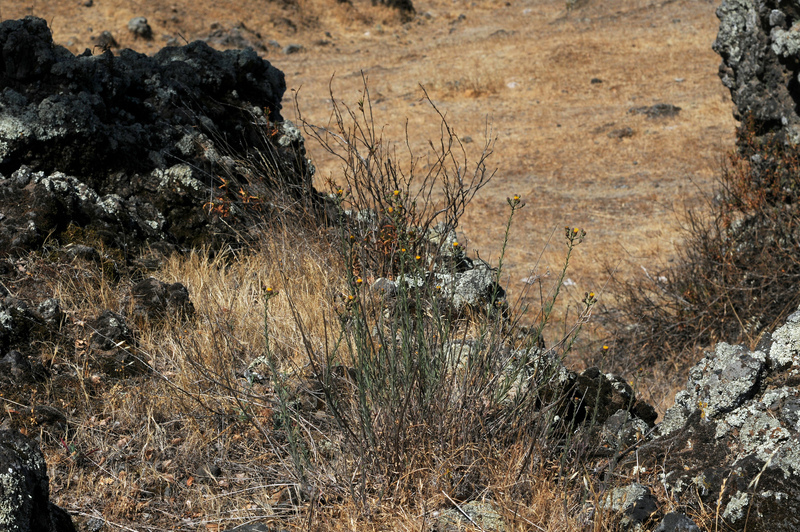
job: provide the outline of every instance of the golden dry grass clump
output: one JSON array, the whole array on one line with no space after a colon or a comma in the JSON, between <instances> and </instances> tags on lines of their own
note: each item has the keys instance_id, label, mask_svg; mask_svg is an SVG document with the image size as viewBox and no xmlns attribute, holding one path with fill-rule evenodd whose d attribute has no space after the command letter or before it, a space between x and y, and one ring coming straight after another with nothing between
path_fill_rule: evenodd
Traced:
<instances>
[{"instance_id":1,"label":"golden dry grass clump","mask_svg":"<svg viewBox=\"0 0 800 532\"><path fill-rule=\"evenodd\" d=\"M437 446L427 436L432 427L411 426L400 450L407 471L387 485L376 469L352 448L326 408L310 363L324 361L324 350L341 340L339 294L347 292L346 271L335 247L310 231L272 230L253 249L212 253L200 251L170 258L152 275L166 282L179 281L187 285L197 313L192 320L137 321L134 354L149 364L152 374L121 381L95 371L85 361L91 330L70 349L55 349L50 355L55 366L70 366L70 377L47 389L48 401L68 408L71 430L45 439L53 490L61 504L81 519L102 518L111 526L123 528L224 530L236 524L255 520L283 527L303 526L316 530L415 529L430 525L460 492L490 498L509 530L572 530L578 527L574 493L560 485L557 462L522 475L532 452L546 452L523 441L502 448L477 436L457 447ZM79 327L109 306L118 310L130 283L112 280L88 263L75 268L55 268L51 286ZM267 353L275 355L274 366L251 365ZM24 429L32 434L49 429L30 425ZM456 432L438 436L458 439Z\"/></svg>"}]
</instances>

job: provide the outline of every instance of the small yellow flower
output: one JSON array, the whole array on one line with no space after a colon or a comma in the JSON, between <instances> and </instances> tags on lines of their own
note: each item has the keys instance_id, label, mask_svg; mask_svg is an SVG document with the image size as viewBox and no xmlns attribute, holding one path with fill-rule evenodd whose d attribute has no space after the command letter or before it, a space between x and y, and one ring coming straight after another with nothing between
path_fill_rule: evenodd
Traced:
<instances>
[{"instance_id":1,"label":"small yellow flower","mask_svg":"<svg viewBox=\"0 0 800 532\"><path fill-rule=\"evenodd\" d=\"M595 293L594 292L590 292L589 295L590 298L594 298L595 297Z\"/></svg>"},{"instance_id":2,"label":"small yellow flower","mask_svg":"<svg viewBox=\"0 0 800 532\"><path fill-rule=\"evenodd\" d=\"M355 284L359 284L359 285L363 283L363 280L361 278L357 278L355 282L357 283Z\"/></svg>"},{"instance_id":3,"label":"small yellow flower","mask_svg":"<svg viewBox=\"0 0 800 532\"><path fill-rule=\"evenodd\" d=\"M452 244L454 248L460 247L458 246L461 245L457 242L453 242L453 244Z\"/></svg>"},{"instance_id":4,"label":"small yellow flower","mask_svg":"<svg viewBox=\"0 0 800 532\"><path fill-rule=\"evenodd\" d=\"M401 248L401 252L406 252L406 248Z\"/></svg>"},{"instance_id":5,"label":"small yellow flower","mask_svg":"<svg viewBox=\"0 0 800 532\"><path fill-rule=\"evenodd\" d=\"M348 300L351 301L355 299L353 295L348 295Z\"/></svg>"},{"instance_id":6,"label":"small yellow flower","mask_svg":"<svg viewBox=\"0 0 800 532\"><path fill-rule=\"evenodd\" d=\"M391 207L392 206L388 207L388 212L391 213L393 212L393 208Z\"/></svg>"},{"instance_id":7,"label":"small yellow flower","mask_svg":"<svg viewBox=\"0 0 800 532\"><path fill-rule=\"evenodd\" d=\"M609 346L607 345L603 345L602 348L604 350L608 350L609 348Z\"/></svg>"},{"instance_id":8,"label":"small yellow flower","mask_svg":"<svg viewBox=\"0 0 800 532\"><path fill-rule=\"evenodd\" d=\"M420 261L422 257L420 255L416 255L415 258L415 260L419 261L419 259Z\"/></svg>"},{"instance_id":9,"label":"small yellow flower","mask_svg":"<svg viewBox=\"0 0 800 532\"><path fill-rule=\"evenodd\" d=\"M577 234L579 231L579 227L578 229L577 227L573 229L573 232Z\"/></svg>"},{"instance_id":10,"label":"small yellow flower","mask_svg":"<svg viewBox=\"0 0 800 532\"><path fill-rule=\"evenodd\" d=\"M396 197L400 195L400 191L398 190L394 190L393 195Z\"/></svg>"}]
</instances>

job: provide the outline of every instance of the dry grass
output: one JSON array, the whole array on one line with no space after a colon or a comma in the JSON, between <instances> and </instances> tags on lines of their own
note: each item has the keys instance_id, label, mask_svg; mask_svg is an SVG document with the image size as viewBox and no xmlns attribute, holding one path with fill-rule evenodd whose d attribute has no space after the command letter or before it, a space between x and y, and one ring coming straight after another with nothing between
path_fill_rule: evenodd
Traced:
<instances>
[{"instance_id":1,"label":"dry grass","mask_svg":"<svg viewBox=\"0 0 800 532\"><path fill-rule=\"evenodd\" d=\"M325 447L340 447L332 432L307 434L317 447L308 449L310 463L323 470L308 472L318 490L309 493L296 474L276 417L279 402L269 381L247 381L243 371L265 351L264 305L269 289L280 294L270 298L269 322L271 343L292 388L308 386L307 353L297 326L301 323L307 341L321 349L331 343L336 311L328 294L341 289L342 279L332 272L342 271L334 249L308 234L274 231L256 249L245 252L192 253L184 257L173 257L154 275L165 282L182 281L189 289L198 314L192 321L139 322L135 353L151 365L154 374L129 380L114 380L87 364L85 346L91 331L72 348L60 348L48 354L59 374L47 391L47 402L68 409L71 431L44 438L53 491L60 503L82 518L101 517L113 526L146 529L218 530L251 520L318 530L417 530L453 503L448 499L474 477L483 483L476 498L489 497L512 530L573 530L577 528L576 494L561 487L557 465L521 475L528 445L521 442L504 449L478 446L453 449L451 455L428 454L424 448L408 448L408 478L396 478L398 488L381 494L368 490L355 502L349 495L350 478L340 476L343 469L358 473ZM49 279L78 327L110 304L116 307L126 294L128 285L105 280L98 269L84 263L78 268L55 267ZM28 424L22 428L32 434L51 429ZM221 474L211 476L205 469L221 467ZM303 502L293 499L301 489ZM319 430L311 423L306 430Z\"/></svg>"}]
</instances>

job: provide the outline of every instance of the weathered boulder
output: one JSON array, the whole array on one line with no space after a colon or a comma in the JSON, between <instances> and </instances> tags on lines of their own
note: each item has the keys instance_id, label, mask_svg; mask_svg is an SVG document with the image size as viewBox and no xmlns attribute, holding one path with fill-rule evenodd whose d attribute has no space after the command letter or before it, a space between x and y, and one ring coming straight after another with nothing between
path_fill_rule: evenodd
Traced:
<instances>
[{"instance_id":1,"label":"weathered boulder","mask_svg":"<svg viewBox=\"0 0 800 532\"><path fill-rule=\"evenodd\" d=\"M649 467L664 468L663 483L675 499L691 506L698 496L707 505L719 508L720 521L731 530L786 532L800 528L800 375L800 310L789 317L786 324L761 342L755 350L721 343L691 370L686 389L677 394L674 406L668 410L658 429L659 437L639 449L638 458Z\"/></svg>"},{"instance_id":2,"label":"weathered boulder","mask_svg":"<svg viewBox=\"0 0 800 532\"><path fill-rule=\"evenodd\" d=\"M734 115L737 120L752 119L754 131L761 135L772 134L796 144L800 141L800 117L798 113L800 98L797 86L800 81L800 12L794 2L782 2L778 0L724 0L716 12L720 22L719 32L712 48L723 58L719 73L723 83L730 91L735 106Z\"/></svg>"},{"instance_id":3,"label":"weathered boulder","mask_svg":"<svg viewBox=\"0 0 800 532\"><path fill-rule=\"evenodd\" d=\"M180 247L217 242L222 234L247 234L248 214L268 217L274 198L288 195L303 202L314 202L311 173L300 132L280 115L282 97L286 88L283 74L250 49L219 52L200 41L183 46L166 48L151 57L128 50L92 56L89 50L78 56L55 44L45 21L36 17L0 22L0 249L2 254L37 247L47 238L58 239L71 223L90 231L104 244L125 249L161 242ZM261 161L257 169L238 161Z\"/></svg>"},{"instance_id":4,"label":"weathered boulder","mask_svg":"<svg viewBox=\"0 0 800 532\"><path fill-rule=\"evenodd\" d=\"M74 532L75 528L69 514L49 501L49 482L46 463L42 454L35 442L16 431L0 430L0 529L10 532Z\"/></svg>"}]
</instances>

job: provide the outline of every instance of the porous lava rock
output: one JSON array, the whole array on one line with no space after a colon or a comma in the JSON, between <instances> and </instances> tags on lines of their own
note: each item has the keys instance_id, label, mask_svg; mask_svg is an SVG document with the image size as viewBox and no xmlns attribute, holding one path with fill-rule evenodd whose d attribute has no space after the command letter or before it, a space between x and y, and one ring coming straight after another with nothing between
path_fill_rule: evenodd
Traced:
<instances>
[{"instance_id":1,"label":"porous lava rock","mask_svg":"<svg viewBox=\"0 0 800 532\"><path fill-rule=\"evenodd\" d=\"M657 428L659 436L639 449L637 459L648 468L663 468L662 484L671 492L673 499L691 506L698 498L710 507L719 508L720 525L730 530L786 532L800 529L800 386L800 310L790 316L785 324L751 351L745 347L720 343L691 369L686 388L676 395L674 406L670 408Z\"/></svg>"},{"instance_id":2,"label":"porous lava rock","mask_svg":"<svg viewBox=\"0 0 800 532\"><path fill-rule=\"evenodd\" d=\"M68 513L51 502L49 496L49 482L46 463L43 454L35 442L17 431L9 430L0 430L0 529L10 532L75 532L75 528Z\"/></svg>"},{"instance_id":3,"label":"porous lava rock","mask_svg":"<svg viewBox=\"0 0 800 532\"><path fill-rule=\"evenodd\" d=\"M34 17L0 22L0 254L35 248L46 240L58 239L71 224L82 228L105 245L131 251L146 243L160 243L171 249L218 243L233 234L242 237L254 220L247 214L270 215L270 198L280 193L305 202L314 202L310 167L299 130L281 117L281 100L286 88L284 74L250 49L218 52L200 40L182 47L166 47L151 57L128 50L93 55L89 50L77 56L54 43L46 21ZM240 162L259 161L258 168Z\"/></svg>"},{"instance_id":4,"label":"porous lava rock","mask_svg":"<svg viewBox=\"0 0 800 532\"><path fill-rule=\"evenodd\" d=\"M775 135L796 145L800 139L800 89L800 15L796 3L777 0L723 0L717 11L720 27L713 48L722 58L719 74L724 85L730 90L734 105L734 116L738 121L751 120L753 128L759 135Z\"/></svg>"},{"instance_id":5,"label":"porous lava rock","mask_svg":"<svg viewBox=\"0 0 800 532\"><path fill-rule=\"evenodd\" d=\"M134 302L133 315L140 318L157 321L172 316L179 318L188 318L194 315L194 307L190 299L188 289L181 283L168 284L151 277L135 284L131 289L131 296Z\"/></svg>"}]
</instances>

